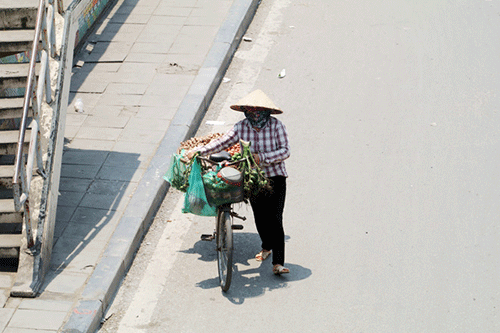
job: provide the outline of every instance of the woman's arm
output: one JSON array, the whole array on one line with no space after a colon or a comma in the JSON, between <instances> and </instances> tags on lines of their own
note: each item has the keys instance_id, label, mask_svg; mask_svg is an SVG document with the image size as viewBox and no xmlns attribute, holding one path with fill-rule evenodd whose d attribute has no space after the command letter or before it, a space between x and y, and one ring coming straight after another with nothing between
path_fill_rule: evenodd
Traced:
<instances>
[{"instance_id":1,"label":"woman's arm","mask_svg":"<svg viewBox=\"0 0 500 333\"><path fill-rule=\"evenodd\" d=\"M290 156L290 149L287 131L285 126L280 122L278 122L275 134L275 139L277 142L277 149L273 151L269 152L259 152L259 156L262 164L265 165L282 162Z\"/></svg>"},{"instance_id":2,"label":"woman's arm","mask_svg":"<svg viewBox=\"0 0 500 333\"><path fill-rule=\"evenodd\" d=\"M230 147L238 142L238 137L236 133L234 125L233 128L226 133L221 137L217 139L212 141L204 146L195 148L187 153L187 158L190 159L193 157L196 152L198 152L202 155L209 155L223 150Z\"/></svg>"}]
</instances>

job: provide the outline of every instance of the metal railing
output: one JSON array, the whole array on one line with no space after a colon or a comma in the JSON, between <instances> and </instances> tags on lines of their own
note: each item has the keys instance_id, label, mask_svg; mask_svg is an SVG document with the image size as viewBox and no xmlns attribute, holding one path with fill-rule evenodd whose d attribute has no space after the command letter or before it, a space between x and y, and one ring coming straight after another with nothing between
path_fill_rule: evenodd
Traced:
<instances>
[{"instance_id":1,"label":"metal railing","mask_svg":"<svg viewBox=\"0 0 500 333\"><path fill-rule=\"evenodd\" d=\"M63 15L65 10L64 9L64 5L63 0L57 0L57 5L58 13L62 15Z\"/></svg>"},{"instance_id":2,"label":"metal railing","mask_svg":"<svg viewBox=\"0 0 500 333\"><path fill-rule=\"evenodd\" d=\"M44 91L47 104L52 102L52 97L50 76L49 55L55 58L55 35L54 0L39 0L35 32L30 58L29 67L20 128L15 158L15 166L13 180L14 203L16 211L21 211L24 207L24 220L28 249L34 245L34 240L31 222L29 196L34 164L36 158L38 173L46 178L42 157L40 125L40 116ZM24 151L30 104L32 109L31 134L27 157ZM40 50L40 68L38 80L36 76L36 60ZM40 47L40 37L41 39L41 50Z\"/></svg>"}]
</instances>

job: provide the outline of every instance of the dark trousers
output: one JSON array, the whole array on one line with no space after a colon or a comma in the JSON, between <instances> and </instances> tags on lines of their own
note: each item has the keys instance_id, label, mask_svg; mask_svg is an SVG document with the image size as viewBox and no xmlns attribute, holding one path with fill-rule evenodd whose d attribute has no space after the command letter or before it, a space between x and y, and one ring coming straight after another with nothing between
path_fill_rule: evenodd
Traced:
<instances>
[{"instance_id":1,"label":"dark trousers","mask_svg":"<svg viewBox=\"0 0 500 333\"><path fill-rule=\"evenodd\" d=\"M272 189L270 192L264 191L251 199L250 201L253 212L257 230L262 241L262 248L268 250L272 250L273 258L273 265L278 264L284 265L285 255L285 236L283 226L283 214L286 192L286 177L280 176L270 178Z\"/></svg>"}]
</instances>

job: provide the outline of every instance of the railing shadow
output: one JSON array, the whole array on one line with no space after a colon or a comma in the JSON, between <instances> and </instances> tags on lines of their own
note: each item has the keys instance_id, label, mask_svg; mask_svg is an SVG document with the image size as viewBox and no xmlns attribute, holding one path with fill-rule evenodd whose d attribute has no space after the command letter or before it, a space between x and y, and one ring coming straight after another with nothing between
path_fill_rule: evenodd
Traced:
<instances>
[{"instance_id":1,"label":"railing shadow","mask_svg":"<svg viewBox=\"0 0 500 333\"><path fill-rule=\"evenodd\" d=\"M109 238L113 232L138 182L137 173L141 174L139 155L135 154L107 151L74 149L65 147L63 152L56 222L50 264L39 293L47 290L52 291L71 292L75 290L64 290L64 286L57 287L53 280L67 273L71 276L86 279L88 271L93 269ZM111 0L100 16L88 36L92 36L96 30L103 26L103 34L112 39L114 34L118 32L117 26L121 25L119 20L111 25L103 25L108 17L111 10L117 6L118 1ZM120 5L118 12L123 22L136 6L137 0L124 0ZM79 87L86 80L72 74L70 91L79 92ZM89 63L85 71L80 71L79 75L89 75L96 64ZM76 93L69 93L67 104L71 105ZM88 106L85 110L86 115L94 114ZM72 288L79 283L69 283L67 288ZM99 53L94 53L93 57L99 62ZM78 94L96 97L96 93L82 94ZM89 5L99 3L87 1ZM75 0L70 6L77 5ZM75 60L81 55L76 54ZM76 74L74 66L72 73ZM100 51L104 53L105 49Z\"/></svg>"},{"instance_id":2,"label":"railing shadow","mask_svg":"<svg viewBox=\"0 0 500 333\"><path fill-rule=\"evenodd\" d=\"M78 276L85 276L92 271L118 223L136 187L144 169L140 168L139 154L108 151L73 149L64 149L63 154L57 213L54 236L54 245L48 270L40 293L46 290L57 291L58 287L50 284L63 271L67 274Z\"/></svg>"}]
</instances>

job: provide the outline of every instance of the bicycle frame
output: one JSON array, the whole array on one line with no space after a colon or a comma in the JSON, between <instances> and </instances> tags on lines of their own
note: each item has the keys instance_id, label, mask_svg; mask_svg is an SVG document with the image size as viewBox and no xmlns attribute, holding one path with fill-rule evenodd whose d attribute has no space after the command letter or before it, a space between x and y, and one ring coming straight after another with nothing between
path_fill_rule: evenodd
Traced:
<instances>
[{"instance_id":1,"label":"bicycle frame","mask_svg":"<svg viewBox=\"0 0 500 333\"><path fill-rule=\"evenodd\" d=\"M233 203L225 203L217 207L217 214L215 218L215 228L213 234L205 234L201 235L201 240L208 241L216 240L217 261L218 265L219 281L221 289L225 292L229 289L231 282L233 267L233 230L239 230L243 229L243 225L233 224L233 218L238 218L244 221L246 217L240 215L233 210ZM221 163L227 166L239 163L241 160L230 162L231 161L215 162L210 159L199 156L195 156L201 161L204 161L214 165Z\"/></svg>"}]
</instances>

